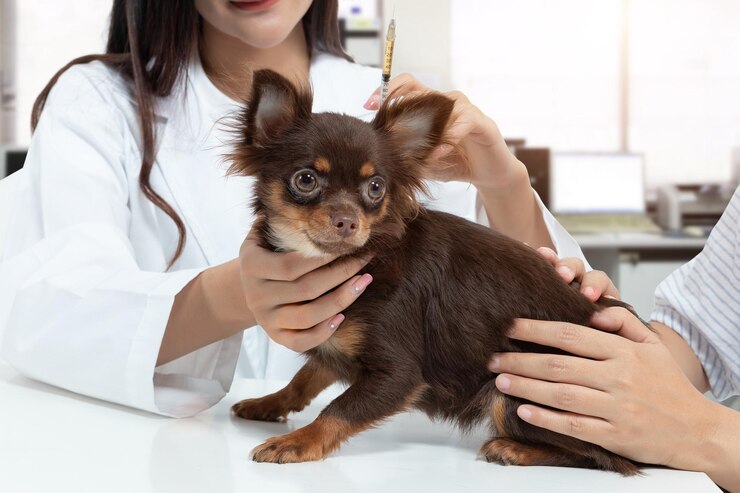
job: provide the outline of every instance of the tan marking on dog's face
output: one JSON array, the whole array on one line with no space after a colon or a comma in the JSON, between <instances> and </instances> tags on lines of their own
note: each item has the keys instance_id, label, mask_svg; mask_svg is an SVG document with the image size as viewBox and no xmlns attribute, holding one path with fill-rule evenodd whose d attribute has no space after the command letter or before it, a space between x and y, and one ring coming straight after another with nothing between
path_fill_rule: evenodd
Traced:
<instances>
[{"instance_id":1,"label":"tan marking on dog's face","mask_svg":"<svg viewBox=\"0 0 740 493\"><path fill-rule=\"evenodd\" d=\"M316 159L314 163L314 168L318 171L322 173L327 174L331 171L331 166L329 162L326 158L321 157L317 159Z\"/></svg>"},{"instance_id":2,"label":"tan marking on dog's face","mask_svg":"<svg viewBox=\"0 0 740 493\"><path fill-rule=\"evenodd\" d=\"M378 208L370 212L365 212L356 195L346 191L337 191L318 204L307 206L297 205L285 198L284 183L276 181L268 185L269 192L264 201L271 213L268 218L268 231L270 235L270 242L276 247L282 250L296 251L307 257L320 257L330 255L347 255L364 246L368 240L375 225L383 221L389 213L389 196L384 197ZM358 226L357 231L351 237L341 237L331 222L331 210L349 209L357 216ZM375 166L368 162L366 165ZM320 157L318 161L325 159Z\"/></svg>"},{"instance_id":3,"label":"tan marking on dog's face","mask_svg":"<svg viewBox=\"0 0 740 493\"><path fill-rule=\"evenodd\" d=\"M268 233L270 237L270 242L277 248L288 251L296 251L307 257L321 257L326 256L327 252L315 245L305 233L310 227L311 214L309 209L290 204L282 200L283 186L278 181L269 185L270 192L266 198L265 203L273 212L268 221Z\"/></svg>"},{"instance_id":4,"label":"tan marking on dog's face","mask_svg":"<svg viewBox=\"0 0 740 493\"><path fill-rule=\"evenodd\" d=\"M360 169L360 175L365 178L369 178L375 175L376 174L376 170L375 166L372 162L368 161L363 164L362 165Z\"/></svg>"},{"instance_id":5,"label":"tan marking on dog's face","mask_svg":"<svg viewBox=\"0 0 740 493\"><path fill-rule=\"evenodd\" d=\"M314 242L315 246L328 254L339 255L349 254L363 246L367 241L370 235L370 223L366 215L358 203L356 198L344 191L340 191L315 206L312 212L307 218L307 227L305 231L308 238ZM350 237L341 237L331 222L331 210L345 209L355 214L358 222L356 232Z\"/></svg>"}]
</instances>

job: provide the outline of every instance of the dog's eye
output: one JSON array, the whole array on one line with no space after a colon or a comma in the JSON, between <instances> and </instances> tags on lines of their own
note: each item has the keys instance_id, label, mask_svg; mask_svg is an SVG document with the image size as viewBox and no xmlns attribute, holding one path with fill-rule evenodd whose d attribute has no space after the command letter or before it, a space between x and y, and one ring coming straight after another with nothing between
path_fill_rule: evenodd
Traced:
<instances>
[{"instance_id":1,"label":"dog's eye","mask_svg":"<svg viewBox=\"0 0 740 493\"><path fill-rule=\"evenodd\" d=\"M315 190L318 185L316 177L312 172L308 171L302 171L294 174L293 182L296 189L301 192L305 193L309 193Z\"/></svg>"},{"instance_id":2,"label":"dog's eye","mask_svg":"<svg viewBox=\"0 0 740 493\"><path fill-rule=\"evenodd\" d=\"M372 201L376 202L383 198L385 191L385 183L383 179L379 177L374 177L369 181L367 189L367 195Z\"/></svg>"}]
</instances>

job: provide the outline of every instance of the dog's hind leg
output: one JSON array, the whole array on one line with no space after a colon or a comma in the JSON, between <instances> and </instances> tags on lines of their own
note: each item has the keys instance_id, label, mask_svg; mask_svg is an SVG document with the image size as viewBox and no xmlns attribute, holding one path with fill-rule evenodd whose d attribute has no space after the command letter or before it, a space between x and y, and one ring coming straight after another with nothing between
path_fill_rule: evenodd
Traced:
<instances>
[{"instance_id":1,"label":"dog's hind leg","mask_svg":"<svg viewBox=\"0 0 740 493\"><path fill-rule=\"evenodd\" d=\"M487 461L504 465L541 466L560 466L598 469L617 472L626 476L638 474L640 469L631 461L596 445L530 425L519 418L516 413L516 408L525 401L504 395L496 391L493 398L492 409L492 424L495 431L495 437L484 443L480 450L480 455Z\"/></svg>"}]
</instances>

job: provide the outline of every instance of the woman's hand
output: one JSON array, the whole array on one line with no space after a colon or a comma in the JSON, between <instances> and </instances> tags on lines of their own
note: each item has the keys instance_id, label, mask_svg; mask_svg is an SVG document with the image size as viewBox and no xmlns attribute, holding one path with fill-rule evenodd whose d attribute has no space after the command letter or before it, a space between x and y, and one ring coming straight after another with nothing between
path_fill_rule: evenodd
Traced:
<instances>
[{"instance_id":1,"label":"woman's hand","mask_svg":"<svg viewBox=\"0 0 740 493\"><path fill-rule=\"evenodd\" d=\"M509 150L495 122L484 114L460 91L451 91L443 94L455 101L452 117L446 136L451 143L459 145L463 148L470 162L470 171L458 156L451 153L446 161L444 158L451 152L451 147L445 144L438 147L431 156L431 160L444 160L445 164L453 166L442 167L444 174L429 177L443 181L450 181L454 180L469 181L479 189L493 189L504 190L514 177L526 176L526 170ZM433 91L408 74L401 74L390 80L389 92L395 97ZM376 110L380 107L380 87L370 97L365 104L365 109Z\"/></svg>"},{"instance_id":2,"label":"woman's hand","mask_svg":"<svg viewBox=\"0 0 740 493\"><path fill-rule=\"evenodd\" d=\"M566 283L570 283L576 281L580 283L580 292L590 300L595 301L602 297L608 297L620 299L619 292L611 280L604 272L596 270L586 272L584 263L581 259L575 258L568 258L560 259L555 251L546 247L536 249L556 270Z\"/></svg>"},{"instance_id":3,"label":"woman's hand","mask_svg":"<svg viewBox=\"0 0 740 493\"><path fill-rule=\"evenodd\" d=\"M590 442L637 461L706 472L717 481L729 485L738 480L737 470L732 477L732 462L722 458L723 453L737 456L740 415L706 399L689 381L658 336L624 308L609 308L593 316L592 324L598 329L560 322L518 320L509 334L511 338L559 348L575 356L519 353L505 353L494 355L489 368L498 374L495 385L501 392L558 409L554 410L530 404L521 405L516 412L520 418L533 425Z\"/></svg>"},{"instance_id":4,"label":"woman's hand","mask_svg":"<svg viewBox=\"0 0 740 493\"><path fill-rule=\"evenodd\" d=\"M491 227L508 236L535 246L553 246L540 209L537 205L526 168L509 150L496 123L488 117L461 92L452 91L444 94L455 101L451 121L447 129L446 137L449 142L461 148L467 159L463 159L460 153L452 152L452 146L444 144L435 149L429 159L438 162L442 166L430 166L428 178L444 181L468 181L476 187L485 207ZM390 80L389 89L392 96L397 97L433 91L408 74L402 74ZM365 104L366 109L377 110L380 106L380 87L369 98Z\"/></svg>"},{"instance_id":5,"label":"woman's hand","mask_svg":"<svg viewBox=\"0 0 740 493\"><path fill-rule=\"evenodd\" d=\"M359 297L372 280L370 274L356 275L370 259L347 258L333 263L336 257L306 258L295 252L285 253L272 252L260 247L254 232L250 232L241 247L239 257L241 282L246 303L256 320L274 341L295 351L305 351L319 345L331 336L345 318L341 313Z\"/></svg>"}]
</instances>

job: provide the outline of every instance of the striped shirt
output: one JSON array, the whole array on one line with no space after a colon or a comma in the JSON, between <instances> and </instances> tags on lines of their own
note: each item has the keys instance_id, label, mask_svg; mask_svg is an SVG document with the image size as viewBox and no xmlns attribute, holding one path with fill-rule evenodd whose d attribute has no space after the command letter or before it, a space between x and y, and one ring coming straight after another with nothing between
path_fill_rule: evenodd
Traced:
<instances>
[{"instance_id":1,"label":"striped shirt","mask_svg":"<svg viewBox=\"0 0 740 493\"><path fill-rule=\"evenodd\" d=\"M740 187L738 187L724 213L710 235L702 252L689 262L668 276L658 287L655 294L656 305L651 318L670 327L684 338L701 362L715 397L722 400L740 393Z\"/></svg>"}]
</instances>

